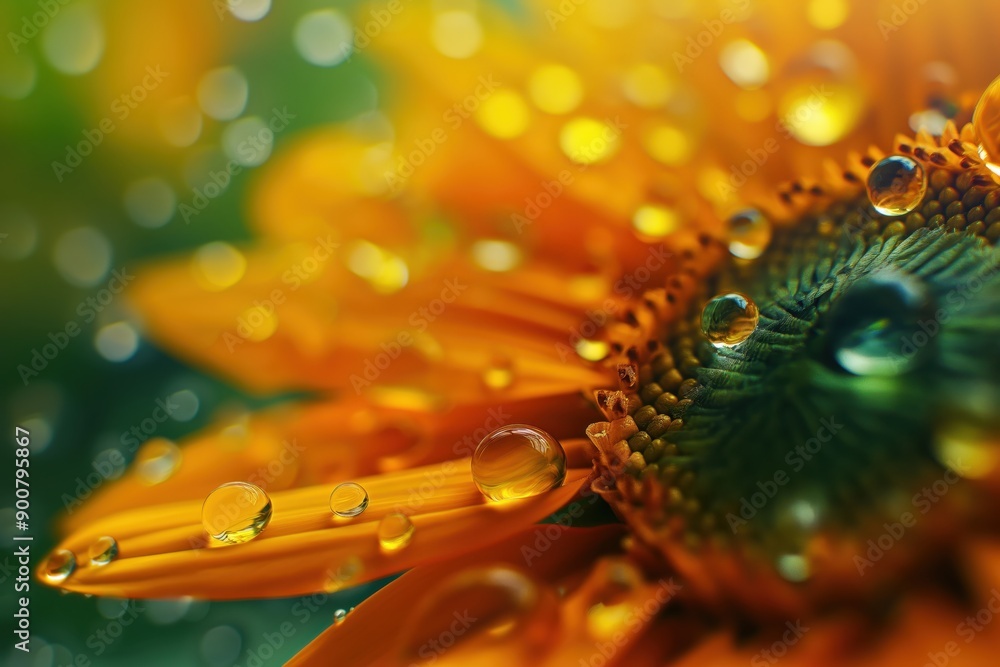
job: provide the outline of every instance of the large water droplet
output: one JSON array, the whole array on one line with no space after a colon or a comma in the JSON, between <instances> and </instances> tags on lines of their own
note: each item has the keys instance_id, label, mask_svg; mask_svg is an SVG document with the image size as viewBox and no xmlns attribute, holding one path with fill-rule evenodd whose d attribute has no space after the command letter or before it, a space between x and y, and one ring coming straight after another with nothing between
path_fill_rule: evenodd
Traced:
<instances>
[{"instance_id":1,"label":"large water droplet","mask_svg":"<svg viewBox=\"0 0 1000 667\"><path fill-rule=\"evenodd\" d=\"M1000 175L1000 77L998 77L985 90L976 106L973 116L972 122L978 138L980 156L985 162L987 167L995 174Z\"/></svg>"},{"instance_id":2,"label":"large water droplet","mask_svg":"<svg viewBox=\"0 0 1000 667\"><path fill-rule=\"evenodd\" d=\"M899 216L911 213L921 202L927 190L927 180L925 171L919 163L905 156L889 156L872 165L867 177L867 189L869 198L876 211L887 216Z\"/></svg>"},{"instance_id":3,"label":"large water droplet","mask_svg":"<svg viewBox=\"0 0 1000 667\"><path fill-rule=\"evenodd\" d=\"M733 347L747 340L756 328L759 320L758 306L747 296L739 293L727 293L715 297L708 302L702 311L702 331L710 343L717 347Z\"/></svg>"},{"instance_id":4,"label":"large water droplet","mask_svg":"<svg viewBox=\"0 0 1000 667\"><path fill-rule=\"evenodd\" d=\"M74 555L71 551L64 549L60 549L51 553L47 558L42 568L43 577L50 583L60 583L66 580L76 569L76 560Z\"/></svg>"},{"instance_id":5,"label":"large water droplet","mask_svg":"<svg viewBox=\"0 0 1000 667\"><path fill-rule=\"evenodd\" d=\"M830 349L837 363L846 371L860 376L893 376L909 371L924 359L932 346L932 337L919 325L921 321L933 319L933 307L925 287L918 279L902 274L891 273L867 277L851 286L833 305L829 318L828 333Z\"/></svg>"},{"instance_id":6,"label":"large water droplet","mask_svg":"<svg viewBox=\"0 0 1000 667\"><path fill-rule=\"evenodd\" d=\"M181 457L180 449L172 442L163 438L152 438L139 450L135 462L136 472L142 482L148 485L158 484L169 478L179 466Z\"/></svg>"},{"instance_id":7,"label":"large water droplet","mask_svg":"<svg viewBox=\"0 0 1000 667\"><path fill-rule=\"evenodd\" d=\"M493 566L462 571L441 582L428 582L432 587L408 617L400 632L400 657L403 664L424 663L428 655L438 655L444 645L443 639L448 642L449 657L464 656L462 650L475 651L476 664L529 664L530 657L539 658L551 641L551 634L558 623L558 610L554 594L539 588L525 573L507 566Z\"/></svg>"},{"instance_id":8,"label":"large water droplet","mask_svg":"<svg viewBox=\"0 0 1000 667\"><path fill-rule=\"evenodd\" d=\"M748 209L732 216L729 221L729 232L728 237L730 253L736 257L750 260L758 258L766 249L771 240L772 232L770 223L760 212L754 209Z\"/></svg>"},{"instance_id":9,"label":"large water droplet","mask_svg":"<svg viewBox=\"0 0 1000 667\"><path fill-rule=\"evenodd\" d=\"M560 486L564 481L566 470L566 456L561 445L548 433L528 425L515 424L502 427L487 435L479 444L472 458L472 472L475 483L482 493L492 500L499 500L530 497Z\"/></svg>"},{"instance_id":10,"label":"large water droplet","mask_svg":"<svg viewBox=\"0 0 1000 667\"><path fill-rule=\"evenodd\" d=\"M406 547L410 542L413 536L415 527L408 517L404 513L394 512L385 516L380 520L377 531L380 548L384 552L394 552Z\"/></svg>"},{"instance_id":11,"label":"large water droplet","mask_svg":"<svg viewBox=\"0 0 1000 667\"><path fill-rule=\"evenodd\" d=\"M369 503L369 497L367 491L359 484L352 482L339 484L330 495L330 506L333 513L340 517L348 518L357 516L365 511Z\"/></svg>"},{"instance_id":12,"label":"large water droplet","mask_svg":"<svg viewBox=\"0 0 1000 667\"><path fill-rule=\"evenodd\" d=\"M230 482L220 486L209 494L203 505L202 520L203 526L210 535L217 540L231 544L244 543L258 536L268 524L272 515L272 506L270 498L261 488L246 482Z\"/></svg>"},{"instance_id":13,"label":"large water droplet","mask_svg":"<svg viewBox=\"0 0 1000 667\"><path fill-rule=\"evenodd\" d=\"M117 542L113 537L107 536L102 536L93 542L88 551L89 560L91 564L99 566L108 564L117 557L119 551Z\"/></svg>"}]
</instances>

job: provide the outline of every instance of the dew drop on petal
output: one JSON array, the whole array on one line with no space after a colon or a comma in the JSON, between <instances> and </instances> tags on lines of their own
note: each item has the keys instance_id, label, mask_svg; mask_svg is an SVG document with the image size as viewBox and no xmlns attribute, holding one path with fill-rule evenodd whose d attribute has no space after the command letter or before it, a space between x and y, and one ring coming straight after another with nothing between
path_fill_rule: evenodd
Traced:
<instances>
[{"instance_id":1,"label":"dew drop on petal","mask_svg":"<svg viewBox=\"0 0 1000 667\"><path fill-rule=\"evenodd\" d=\"M901 216L910 213L921 203L927 188L927 180L925 171L919 163L905 156L889 156L875 163L869 171L866 182L868 195L873 207L880 213L887 216Z\"/></svg>"},{"instance_id":2,"label":"dew drop on petal","mask_svg":"<svg viewBox=\"0 0 1000 667\"><path fill-rule=\"evenodd\" d=\"M501 427L488 434L478 445L472 457L472 476L479 490L488 498L495 501L533 496L563 485L566 472L566 456L561 444L545 431L527 425L515 424Z\"/></svg>"},{"instance_id":3,"label":"dew drop on petal","mask_svg":"<svg viewBox=\"0 0 1000 667\"><path fill-rule=\"evenodd\" d=\"M179 467L181 459L181 451L172 441L157 437L149 440L142 446L137 455L135 462L136 472L142 482L148 485L158 484L169 478Z\"/></svg>"},{"instance_id":4,"label":"dew drop on petal","mask_svg":"<svg viewBox=\"0 0 1000 667\"><path fill-rule=\"evenodd\" d=\"M345 620L348 613L346 609L338 609L334 612L333 621L334 625L340 625Z\"/></svg>"},{"instance_id":5,"label":"dew drop on petal","mask_svg":"<svg viewBox=\"0 0 1000 667\"><path fill-rule=\"evenodd\" d=\"M203 504L202 515L202 524L207 533L217 540L231 544L244 543L258 536L268 524L272 516L272 503L265 491L255 485L245 482L230 482L220 486L210 493Z\"/></svg>"},{"instance_id":6,"label":"dew drop on petal","mask_svg":"<svg viewBox=\"0 0 1000 667\"><path fill-rule=\"evenodd\" d=\"M353 585L357 579L363 572L364 566L360 558L356 556L350 556L345 560L336 565L329 570L323 583L323 590L327 593L332 593L343 589Z\"/></svg>"},{"instance_id":7,"label":"dew drop on petal","mask_svg":"<svg viewBox=\"0 0 1000 667\"><path fill-rule=\"evenodd\" d=\"M96 539L91 545L88 551L89 560L91 564L99 566L106 565L117 557L119 550L117 542L113 537L107 536L103 536Z\"/></svg>"},{"instance_id":8,"label":"dew drop on petal","mask_svg":"<svg viewBox=\"0 0 1000 667\"><path fill-rule=\"evenodd\" d=\"M735 214L729 219L728 246L731 254L736 257L750 260L758 258L766 249L771 240L772 232L770 221L755 209L748 209Z\"/></svg>"},{"instance_id":9,"label":"dew drop on petal","mask_svg":"<svg viewBox=\"0 0 1000 667\"><path fill-rule=\"evenodd\" d=\"M48 556L43 565L42 570L43 577L50 583L60 583L66 580L76 569L76 559L72 551L64 549L60 549L53 552Z\"/></svg>"},{"instance_id":10,"label":"dew drop on petal","mask_svg":"<svg viewBox=\"0 0 1000 667\"><path fill-rule=\"evenodd\" d=\"M847 372L861 376L895 376L911 370L921 363L933 346L926 344L918 348L908 349L906 342L912 339L915 332L920 332L919 322L926 319L933 319L934 306L925 286L918 279L900 274L873 275L857 282L835 301L829 313L827 332L830 350L837 363Z\"/></svg>"},{"instance_id":11,"label":"dew drop on petal","mask_svg":"<svg viewBox=\"0 0 1000 667\"><path fill-rule=\"evenodd\" d=\"M701 322L702 330L708 341L716 347L733 347L746 341L755 330L759 320L758 306L747 296L739 293L727 293L715 297L709 301L703 309Z\"/></svg>"},{"instance_id":12,"label":"dew drop on petal","mask_svg":"<svg viewBox=\"0 0 1000 667\"><path fill-rule=\"evenodd\" d=\"M590 606L587 613L587 630L594 639L603 640L609 639L625 625L634 607L633 601L629 599L629 595L643 584L643 576L634 566L622 559L599 564L596 576L600 577L590 595Z\"/></svg>"},{"instance_id":13,"label":"dew drop on petal","mask_svg":"<svg viewBox=\"0 0 1000 667\"><path fill-rule=\"evenodd\" d=\"M1000 77L998 77L985 90L975 108L972 121L979 143L979 153L988 168L995 174L1000 176Z\"/></svg>"},{"instance_id":14,"label":"dew drop on petal","mask_svg":"<svg viewBox=\"0 0 1000 667\"><path fill-rule=\"evenodd\" d=\"M415 527L409 518L405 514L398 512L393 512L384 516L380 521L377 529L377 533L380 549L384 552L394 552L404 548L409 544L415 531Z\"/></svg>"},{"instance_id":15,"label":"dew drop on petal","mask_svg":"<svg viewBox=\"0 0 1000 667\"><path fill-rule=\"evenodd\" d=\"M358 516L368 507L369 499L367 491L361 485L354 482L348 482L337 485L331 494L330 499L331 510L336 516L347 518Z\"/></svg>"}]
</instances>

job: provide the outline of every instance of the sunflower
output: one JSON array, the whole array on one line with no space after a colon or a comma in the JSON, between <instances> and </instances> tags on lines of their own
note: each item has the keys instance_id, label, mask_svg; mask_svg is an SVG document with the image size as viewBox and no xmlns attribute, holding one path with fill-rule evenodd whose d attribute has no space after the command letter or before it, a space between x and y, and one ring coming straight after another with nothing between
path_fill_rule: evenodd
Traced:
<instances>
[{"instance_id":1,"label":"sunflower","mask_svg":"<svg viewBox=\"0 0 1000 667\"><path fill-rule=\"evenodd\" d=\"M326 594L404 571L309 644L290 664L795 664L990 664L1000 644L1000 552L995 533L1000 281L994 247L1000 232L997 64L987 50L996 13L984 3L712 2L549 1L505 10L469 2L375 3L357 9L351 55L380 60L395 79L383 112L310 132L275 157L253 189L248 210L259 241L240 250L219 243L145 268L131 294L153 338L173 353L259 393L310 392L309 400L221 421L177 447L160 439L146 443L129 473L62 522L66 536L38 575L67 591L134 598L180 596L226 599Z\"/></svg>"}]
</instances>

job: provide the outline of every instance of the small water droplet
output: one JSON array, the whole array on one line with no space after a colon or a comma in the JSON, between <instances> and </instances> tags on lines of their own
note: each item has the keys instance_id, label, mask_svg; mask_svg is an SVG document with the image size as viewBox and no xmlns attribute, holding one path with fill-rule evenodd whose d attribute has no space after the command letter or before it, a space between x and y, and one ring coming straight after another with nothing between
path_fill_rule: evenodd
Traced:
<instances>
[{"instance_id":1,"label":"small water droplet","mask_svg":"<svg viewBox=\"0 0 1000 667\"><path fill-rule=\"evenodd\" d=\"M728 246L731 254L736 257L749 260L756 259L765 251L771 240L772 232L770 222L758 211L754 209L748 209L732 216L729 221Z\"/></svg>"},{"instance_id":2,"label":"small water droplet","mask_svg":"<svg viewBox=\"0 0 1000 667\"><path fill-rule=\"evenodd\" d=\"M333 621L335 625L339 625L345 620L348 613L345 609L338 609L334 612Z\"/></svg>"},{"instance_id":3,"label":"small water droplet","mask_svg":"<svg viewBox=\"0 0 1000 667\"><path fill-rule=\"evenodd\" d=\"M202 519L203 527L214 539L231 544L238 544L246 542L258 536L268 524L272 515L272 506L270 498L261 488L246 482L230 482L220 486L210 493L203 504Z\"/></svg>"},{"instance_id":4,"label":"small water droplet","mask_svg":"<svg viewBox=\"0 0 1000 667\"><path fill-rule=\"evenodd\" d=\"M951 419L935 431L933 447L935 456L941 464L949 468L962 477L970 479L980 479L986 477L995 471L1000 460L1000 441L993 435L993 431L965 420Z\"/></svg>"},{"instance_id":5,"label":"small water droplet","mask_svg":"<svg viewBox=\"0 0 1000 667\"><path fill-rule=\"evenodd\" d=\"M332 593L354 585L364 570L364 564L357 555L349 557L327 571L326 578L323 584L323 590L327 593Z\"/></svg>"},{"instance_id":6,"label":"small water droplet","mask_svg":"<svg viewBox=\"0 0 1000 667\"><path fill-rule=\"evenodd\" d=\"M413 536L415 528L412 522L404 513L394 512L385 516L380 520L377 531L380 548L384 552L393 552L404 548L409 544Z\"/></svg>"},{"instance_id":7,"label":"small water droplet","mask_svg":"<svg viewBox=\"0 0 1000 667\"><path fill-rule=\"evenodd\" d=\"M60 549L51 553L46 560L43 567L43 575L46 580L51 583L60 583L66 580L76 569L76 560L74 555L71 551L64 549Z\"/></svg>"},{"instance_id":8,"label":"small water droplet","mask_svg":"<svg viewBox=\"0 0 1000 667\"><path fill-rule=\"evenodd\" d=\"M596 586L590 593L590 606L587 615L587 630L593 638L603 640L611 637L617 632L623 629L635 606L629 595L643 584L642 574L630 563L623 561L602 562L593 576L597 578Z\"/></svg>"},{"instance_id":9,"label":"small water droplet","mask_svg":"<svg viewBox=\"0 0 1000 667\"><path fill-rule=\"evenodd\" d=\"M901 274L890 273L872 276L858 281L836 300L830 311L828 329L829 346L835 360L845 370L858 376L895 376L910 370L918 365L932 348L932 339L919 325L922 320L933 320L933 305L925 287L918 279Z\"/></svg>"},{"instance_id":10,"label":"small water droplet","mask_svg":"<svg viewBox=\"0 0 1000 667\"><path fill-rule=\"evenodd\" d=\"M530 497L548 491L561 485L564 481L566 470L566 456L560 443L547 433L539 429L520 423L499 428L487 435L479 444L472 458L472 472L475 483L482 493L492 500L499 500Z\"/></svg>"},{"instance_id":11,"label":"small water droplet","mask_svg":"<svg viewBox=\"0 0 1000 667\"><path fill-rule=\"evenodd\" d=\"M755 330L759 320L758 306L747 296L739 293L727 293L715 297L708 302L702 311L702 331L710 343L717 347L733 347L746 341Z\"/></svg>"},{"instance_id":12,"label":"small water droplet","mask_svg":"<svg viewBox=\"0 0 1000 667\"><path fill-rule=\"evenodd\" d=\"M785 554L778 557L776 565L779 574L785 579L793 583L800 583L808 580L811 575L811 569L809 561L806 557L800 554Z\"/></svg>"},{"instance_id":13,"label":"small water droplet","mask_svg":"<svg viewBox=\"0 0 1000 667\"><path fill-rule=\"evenodd\" d=\"M610 352L610 347L606 342L598 340L579 339L574 346L578 355L585 360L595 362L600 361L607 357Z\"/></svg>"},{"instance_id":14,"label":"small water droplet","mask_svg":"<svg viewBox=\"0 0 1000 667\"><path fill-rule=\"evenodd\" d=\"M181 459L181 451L174 443L164 438L152 438L140 449L135 461L136 472L142 482L148 485L158 484L169 478L179 467Z\"/></svg>"},{"instance_id":15,"label":"small water droplet","mask_svg":"<svg viewBox=\"0 0 1000 667\"><path fill-rule=\"evenodd\" d=\"M876 211L887 216L899 216L911 213L921 202L927 190L927 180L925 171L919 163L905 156L889 156L872 165L867 177L867 189L869 198Z\"/></svg>"},{"instance_id":16,"label":"small water droplet","mask_svg":"<svg viewBox=\"0 0 1000 667\"><path fill-rule=\"evenodd\" d=\"M354 482L346 482L337 486L331 494L330 499L330 508L335 515L346 518L358 516L368 507L369 499L367 491L361 485Z\"/></svg>"},{"instance_id":17,"label":"small water droplet","mask_svg":"<svg viewBox=\"0 0 1000 667\"><path fill-rule=\"evenodd\" d=\"M109 563L117 557L119 551L117 542L113 537L107 536L101 536L90 547L88 553L91 565L105 565Z\"/></svg>"},{"instance_id":18,"label":"small water droplet","mask_svg":"<svg viewBox=\"0 0 1000 667\"><path fill-rule=\"evenodd\" d=\"M987 87L977 104L973 116L972 123L979 141L979 153L988 168L995 174L1000 175L1000 76Z\"/></svg>"}]
</instances>

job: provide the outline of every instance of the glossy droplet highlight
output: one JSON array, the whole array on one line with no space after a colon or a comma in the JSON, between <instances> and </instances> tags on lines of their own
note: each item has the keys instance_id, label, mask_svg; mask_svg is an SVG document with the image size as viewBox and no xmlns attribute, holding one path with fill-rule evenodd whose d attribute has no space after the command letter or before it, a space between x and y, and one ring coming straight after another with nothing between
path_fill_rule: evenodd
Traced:
<instances>
[{"instance_id":1,"label":"glossy droplet highlight","mask_svg":"<svg viewBox=\"0 0 1000 667\"><path fill-rule=\"evenodd\" d=\"M334 613L333 619L334 625L338 625L342 623L346 618L348 612L344 609L337 609Z\"/></svg>"},{"instance_id":2,"label":"glossy droplet highlight","mask_svg":"<svg viewBox=\"0 0 1000 667\"><path fill-rule=\"evenodd\" d=\"M220 486L209 494L203 506L202 519L203 527L214 539L231 544L238 544L246 542L258 536L268 524L272 515L272 506L270 498L261 488L246 482L230 482Z\"/></svg>"},{"instance_id":3,"label":"glossy droplet highlight","mask_svg":"<svg viewBox=\"0 0 1000 667\"><path fill-rule=\"evenodd\" d=\"M634 601L631 597L643 584L642 574L631 564L622 560L600 562L592 580L593 588L590 592L590 606L587 613L587 630L594 639L606 640L624 628L634 608Z\"/></svg>"},{"instance_id":4,"label":"glossy droplet highlight","mask_svg":"<svg viewBox=\"0 0 1000 667\"><path fill-rule=\"evenodd\" d=\"M757 306L748 296L738 293L729 293L714 297L705 306L702 313L702 331L710 343L717 347L732 347L740 344L747 340L756 328L759 320L759 312Z\"/></svg>"},{"instance_id":5,"label":"glossy droplet highlight","mask_svg":"<svg viewBox=\"0 0 1000 667\"><path fill-rule=\"evenodd\" d=\"M384 552L392 552L400 550L409 544L414 534L414 525L404 513L394 512L385 516L380 520L377 531L380 548Z\"/></svg>"},{"instance_id":6,"label":"glossy droplet highlight","mask_svg":"<svg viewBox=\"0 0 1000 667\"><path fill-rule=\"evenodd\" d=\"M766 249L771 240L772 230L770 223L760 212L754 209L748 209L732 216L729 221L728 246L731 254L736 257L750 260L758 258Z\"/></svg>"},{"instance_id":7,"label":"glossy droplet highlight","mask_svg":"<svg viewBox=\"0 0 1000 667\"><path fill-rule=\"evenodd\" d=\"M333 513L339 517L348 518L358 516L368 507L369 499L367 491L359 484L352 482L347 482L337 486L331 494L330 499L330 507Z\"/></svg>"},{"instance_id":8,"label":"glossy droplet highlight","mask_svg":"<svg viewBox=\"0 0 1000 667\"><path fill-rule=\"evenodd\" d=\"M979 153L988 168L995 174L1000 176L1000 77L998 77L985 90L975 108L972 121L979 143Z\"/></svg>"},{"instance_id":9,"label":"glossy droplet highlight","mask_svg":"<svg viewBox=\"0 0 1000 667\"><path fill-rule=\"evenodd\" d=\"M169 478L179 467L181 459L180 449L173 442L163 438L152 438L140 449L135 462L136 474L143 483L149 485L159 484Z\"/></svg>"},{"instance_id":10,"label":"glossy droplet highlight","mask_svg":"<svg viewBox=\"0 0 1000 667\"><path fill-rule=\"evenodd\" d=\"M43 564L42 570L42 574L45 580L50 583L60 583L66 580L76 569L76 559L74 555L71 551L64 549L60 549L51 553Z\"/></svg>"},{"instance_id":11,"label":"glossy droplet highlight","mask_svg":"<svg viewBox=\"0 0 1000 667\"><path fill-rule=\"evenodd\" d=\"M831 353L840 367L850 373L861 376L892 376L904 373L916 367L932 349L934 340L920 327L920 321L933 319L934 307L923 283L916 278L902 274L891 273L867 277L857 282L834 302L829 317L828 336Z\"/></svg>"},{"instance_id":12,"label":"glossy droplet highlight","mask_svg":"<svg viewBox=\"0 0 1000 667\"><path fill-rule=\"evenodd\" d=\"M534 496L560 486L564 480L566 472L566 455L558 441L542 430L522 424L503 426L487 435L479 444L472 458L472 473L476 485L485 496L494 501Z\"/></svg>"},{"instance_id":13,"label":"glossy droplet highlight","mask_svg":"<svg viewBox=\"0 0 1000 667\"><path fill-rule=\"evenodd\" d=\"M905 156L890 156L879 161L872 166L867 177L867 190L870 201L878 212L887 216L902 216L912 211L921 203L927 188L927 181L925 171L919 163Z\"/></svg>"},{"instance_id":14,"label":"glossy droplet highlight","mask_svg":"<svg viewBox=\"0 0 1000 667\"><path fill-rule=\"evenodd\" d=\"M103 536L95 540L88 551L90 563L97 566L106 565L116 558L119 551L117 542L113 537L107 536Z\"/></svg>"}]
</instances>

